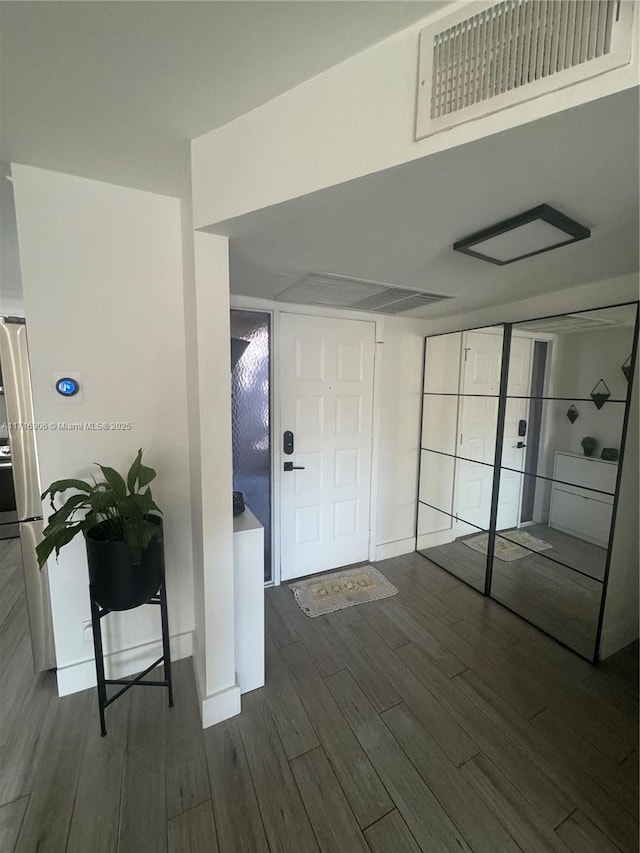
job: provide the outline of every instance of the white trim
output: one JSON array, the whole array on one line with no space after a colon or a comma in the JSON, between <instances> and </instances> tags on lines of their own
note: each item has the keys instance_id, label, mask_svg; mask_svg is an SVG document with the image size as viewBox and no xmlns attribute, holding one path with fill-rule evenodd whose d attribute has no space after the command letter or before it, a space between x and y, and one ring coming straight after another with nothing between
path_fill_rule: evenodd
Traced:
<instances>
[{"instance_id":1,"label":"white trim","mask_svg":"<svg viewBox=\"0 0 640 853\"><path fill-rule=\"evenodd\" d=\"M375 549L375 555L369 559L376 561L380 561L404 555L409 553L413 553L416 549L416 541L415 537L414 537L378 544Z\"/></svg>"},{"instance_id":2,"label":"white trim","mask_svg":"<svg viewBox=\"0 0 640 853\"><path fill-rule=\"evenodd\" d=\"M141 645L104 655L106 678L124 678L141 672L162 655L162 640L158 639ZM56 673L59 697L96 687L95 657L59 668ZM190 631L169 637L172 662L192 656L194 634Z\"/></svg>"},{"instance_id":3,"label":"white trim","mask_svg":"<svg viewBox=\"0 0 640 853\"><path fill-rule=\"evenodd\" d=\"M380 446L379 436L381 431L382 393L382 386L384 350L384 337L385 325L383 316L378 315L375 319L374 340L373 387L372 412L372 436L369 514L369 560L376 560L378 552L376 544L378 495L378 485Z\"/></svg>"},{"instance_id":4,"label":"white trim","mask_svg":"<svg viewBox=\"0 0 640 853\"><path fill-rule=\"evenodd\" d=\"M240 689L237 683L207 696L204 684L204 677L197 664L199 657L197 653L197 640L194 634L194 649L193 664L198 700L199 711L203 729L209 727L241 713L241 698Z\"/></svg>"},{"instance_id":5,"label":"white trim","mask_svg":"<svg viewBox=\"0 0 640 853\"><path fill-rule=\"evenodd\" d=\"M446 530L434 532L435 533L422 534L417 537L416 550L420 551L446 544L456 541L456 536L452 527Z\"/></svg>"},{"instance_id":6,"label":"white trim","mask_svg":"<svg viewBox=\"0 0 640 853\"><path fill-rule=\"evenodd\" d=\"M241 713L241 696L239 687L237 684L211 695L200 701L200 711L203 730L204 729L237 715Z\"/></svg>"},{"instance_id":7,"label":"white trim","mask_svg":"<svg viewBox=\"0 0 640 853\"><path fill-rule=\"evenodd\" d=\"M272 520L272 584L277 587L281 582L280 541L280 461L279 444L281 432L280 393L280 317L282 313L324 317L330 319L344 319L373 322L374 326L375 343L374 358L372 420L372 432L369 533L368 560L376 560L377 501L379 472L379 445L382 381L382 344L384 340L384 316L376 314L323 307L279 302L274 300L231 294L229 307L233 309L260 311L270 314L272 319L271 334L271 410L272 430L271 434Z\"/></svg>"},{"instance_id":8,"label":"white trim","mask_svg":"<svg viewBox=\"0 0 640 853\"><path fill-rule=\"evenodd\" d=\"M638 620L637 615L630 617L628 616L624 621L612 628L605 628L601 639L599 653L600 660L605 660L631 643L638 639Z\"/></svg>"},{"instance_id":9,"label":"white trim","mask_svg":"<svg viewBox=\"0 0 640 853\"><path fill-rule=\"evenodd\" d=\"M271 399L272 433L271 472L272 490L272 529L271 533L272 551L272 581L274 586L279 586L281 582L281 540L280 536L281 522L281 489L280 466L280 443L282 434L280 404L280 341L281 327L279 310L270 309L272 318L272 361L271 384L272 394Z\"/></svg>"}]
</instances>

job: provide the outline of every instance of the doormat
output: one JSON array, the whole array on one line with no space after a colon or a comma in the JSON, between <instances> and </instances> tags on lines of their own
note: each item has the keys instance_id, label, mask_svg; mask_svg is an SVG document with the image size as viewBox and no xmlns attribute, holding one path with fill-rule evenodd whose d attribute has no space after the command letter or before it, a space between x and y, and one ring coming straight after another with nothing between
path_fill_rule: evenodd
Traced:
<instances>
[{"instance_id":1,"label":"doormat","mask_svg":"<svg viewBox=\"0 0 640 853\"><path fill-rule=\"evenodd\" d=\"M518 530L509 533L509 540L497 536L495 544L495 556L502 561L509 562L524 558L534 552L545 551L554 548L551 544L535 537L524 531ZM488 533L483 533L477 536L462 540L465 545L473 550L486 555L488 548ZM519 547L522 545L527 547Z\"/></svg>"},{"instance_id":2,"label":"doormat","mask_svg":"<svg viewBox=\"0 0 640 853\"><path fill-rule=\"evenodd\" d=\"M362 567L332 573L297 582L289 585L300 608L311 618L359 604L397 595L397 589L376 569L368 564Z\"/></svg>"}]
</instances>

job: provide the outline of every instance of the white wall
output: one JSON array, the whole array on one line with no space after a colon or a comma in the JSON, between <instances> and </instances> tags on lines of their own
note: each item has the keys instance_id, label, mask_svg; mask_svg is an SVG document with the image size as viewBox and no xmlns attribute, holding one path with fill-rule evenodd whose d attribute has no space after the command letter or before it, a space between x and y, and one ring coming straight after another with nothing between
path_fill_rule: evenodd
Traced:
<instances>
[{"instance_id":1,"label":"white wall","mask_svg":"<svg viewBox=\"0 0 640 853\"><path fill-rule=\"evenodd\" d=\"M190 456L194 473L193 513L198 516L193 525L196 592L202 599L196 604L195 663L203 726L209 726L240 712L240 693L235 674L233 545L230 334L229 273L228 239L217 235L194 233L193 238L194 266L193 292L188 298L191 308L187 321L187 335L197 341L196 352L190 352L190 369L197 361L197 390L191 389L189 400L189 417L195 442ZM192 287L188 279L184 288Z\"/></svg>"},{"instance_id":2,"label":"white wall","mask_svg":"<svg viewBox=\"0 0 640 853\"><path fill-rule=\"evenodd\" d=\"M13 170L36 420L41 422L130 421L131 431L40 431L37 436L42 487L58 478L90 475L95 460L123 470L140 446L145 447L145 461L158 470L153 496L164 511L169 620L176 656L191 654L191 634L194 622L185 357L180 208L179 200L19 165ZM92 642L83 642L82 626L90 617L84 543L79 537L49 566L60 692L69 692L89 686L95 679ZM105 645L119 671L135 672L158 656L159 620L156 608L142 608L134 613L111 614L104 622ZM55 370L80 377L81 397L64 400L52 390Z\"/></svg>"},{"instance_id":3,"label":"white wall","mask_svg":"<svg viewBox=\"0 0 640 853\"><path fill-rule=\"evenodd\" d=\"M425 328L424 321L401 318L384 317L380 393L380 412L378 428L378 471L377 490L376 559L383 559L414 550L418 464L419 460L422 363Z\"/></svg>"},{"instance_id":4,"label":"white wall","mask_svg":"<svg viewBox=\"0 0 640 853\"><path fill-rule=\"evenodd\" d=\"M24 307L16 225L15 209L10 164L5 162L0 162L0 315L24 316Z\"/></svg>"},{"instance_id":5,"label":"white wall","mask_svg":"<svg viewBox=\"0 0 640 853\"><path fill-rule=\"evenodd\" d=\"M556 352L552 367L552 379L551 394L555 396L588 398L595 385L603 378L610 391L612 399L626 400L628 385L621 366L631 354L633 339L633 326L560 335L556 345ZM624 405L619 403L607 403L599 410L593 402L575 402L579 415L573 425L566 416L568 405L558 404L553 408L556 417L550 426L554 449L583 453L580 441L586 436L591 436L598 442L594 455L599 457L603 447L620 448L624 410ZM635 316L635 307L629 307L629 315L632 320Z\"/></svg>"},{"instance_id":6,"label":"white wall","mask_svg":"<svg viewBox=\"0 0 640 853\"><path fill-rule=\"evenodd\" d=\"M608 657L635 640L640 634L639 601L639 562L640 544L638 531L640 506L639 479L640 464L639 453L639 428L638 424L640 375L638 362L636 360L634 384L630 410L631 414L626 444L616 523L616 528L605 608L600 654L602 658Z\"/></svg>"},{"instance_id":7,"label":"white wall","mask_svg":"<svg viewBox=\"0 0 640 853\"><path fill-rule=\"evenodd\" d=\"M637 49L631 65L468 123L416 142L414 136L419 31L425 26L425 20L385 40L218 129L192 140L194 219L196 227L210 225L299 196L477 139L637 85ZM429 17L428 22L449 14L447 9Z\"/></svg>"}]
</instances>

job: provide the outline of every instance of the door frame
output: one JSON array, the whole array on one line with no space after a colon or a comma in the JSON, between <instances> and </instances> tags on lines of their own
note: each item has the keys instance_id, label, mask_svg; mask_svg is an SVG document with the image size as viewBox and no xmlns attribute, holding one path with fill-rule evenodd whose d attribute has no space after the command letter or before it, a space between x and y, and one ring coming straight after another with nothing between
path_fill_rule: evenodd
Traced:
<instances>
[{"instance_id":1,"label":"door frame","mask_svg":"<svg viewBox=\"0 0 640 853\"><path fill-rule=\"evenodd\" d=\"M281 456L280 437L282 432L281 417L281 387L280 378L281 356L281 314L295 314L334 319L356 320L373 323L375 327L374 337L375 341L373 375L372 429L368 560L376 560L377 503L379 472L379 443L381 408L382 368L384 333L384 315L373 314L314 306L285 303L254 297L230 295L230 308L260 311L271 314L272 355L270 369L271 397L271 415L270 436L271 446L272 552L271 556L272 564L271 581L264 586L279 586L281 582L281 509L280 468Z\"/></svg>"}]
</instances>

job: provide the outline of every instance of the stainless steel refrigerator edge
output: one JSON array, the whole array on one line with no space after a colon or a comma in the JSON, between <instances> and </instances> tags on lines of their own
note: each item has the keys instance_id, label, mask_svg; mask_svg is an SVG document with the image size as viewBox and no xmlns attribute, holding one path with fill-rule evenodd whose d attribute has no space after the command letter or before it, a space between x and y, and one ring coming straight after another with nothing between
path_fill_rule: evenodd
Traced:
<instances>
[{"instance_id":1,"label":"stainless steel refrigerator edge","mask_svg":"<svg viewBox=\"0 0 640 853\"><path fill-rule=\"evenodd\" d=\"M34 666L36 671L54 668L56 664L47 566L39 570L35 548L42 535L43 525L34 423L28 354L26 325L22 318L0 317L0 364L2 372L16 503L16 508L20 534L27 606L28 610Z\"/></svg>"}]
</instances>

